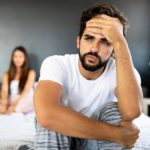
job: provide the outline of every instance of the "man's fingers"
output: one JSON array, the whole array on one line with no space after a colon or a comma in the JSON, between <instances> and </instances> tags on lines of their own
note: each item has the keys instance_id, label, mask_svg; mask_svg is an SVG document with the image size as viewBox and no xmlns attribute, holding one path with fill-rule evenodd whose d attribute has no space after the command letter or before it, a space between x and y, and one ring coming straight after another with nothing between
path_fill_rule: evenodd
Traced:
<instances>
[{"instance_id":1,"label":"man's fingers","mask_svg":"<svg viewBox=\"0 0 150 150\"><path fill-rule=\"evenodd\" d=\"M104 20L107 20L107 22L112 22L116 21L121 24L120 20L118 18L114 17L111 17L103 14L99 16L101 17L100 18Z\"/></svg>"},{"instance_id":2,"label":"man's fingers","mask_svg":"<svg viewBox=\"0 0 150 150\"><path fill-rule=\"evenodd\" d=\"M109 33L113 32L118 30L122 35L123 33L123 26L120 22L120 21L117 20L119 19L114 18L110 21L111 20L107 20L107 21L103 19L99 18L96 18L92 19L86 23L86 27L92 28L96 27L95 28L107 30L109 31Z\"/></svg>"},{"instance_id":3,"label":"man's fingers","mask_svg":"<svg viewBox=\"0 0 150 150\"><path fill-rule=\"evenodd\" d=\"M102 28L92 27L88 27L87 30L88 31L92 33L97 34L103 35L102 30Z\"/></svg>"},{"instance_id":4,"label":"man's fingers","mask_svg":"<svg viewBox=\"0 0 150 150\"><path fill-rule=\"evenodd\" d=\"M103 19L99 17L100 18L94 18L89 21L86 23L87 25L91 23L95 23L107 25L111 25L112 21L106 20Z\"/></svg>"},{"instance_id":5,"label":"man's fingers","mask_svg":"<svg viewBox=\"0 0 150 150\"><path fill-rule=\"evenodd\" d=\"M106 20L113 21L111 20L115 17L111 17L107 15L103 14L96 16Z\"/></svg>"},{"instance_id":6,"label":"man's fingers","mask_svg":"<svg viewBox=\"0 0 150 150\"><path fill-rule=\"evenodd\" d=\"M95 25L99 26L100 25L111 26L117 24L120 26L122 26L123 29L123 26L119 19L114 17L112 17L105 15L101 15L99 16L98 16L90 20L86 23L86 26L90 25L94 23L95 23Z\"/></svg>"},{"instance_id":7,"label":"man's fingers","mask_svg":"<svg viewBox=\"0 0 150 150\"><path fill-rule=\"evenodd\" d=\"M104 28L108 28L110 25L98 22L90 22L86 24L86 27L91 27Z\"/></svg>"},{"instance_id":8,"label":"man's fingers","mask_svg":"<svg viewBox=\"0 0 150 150\"><path fill-rule=\"evenodd\" d=\"M109 30L110 28L110 26L108 25L101 24L97 22L92 22L86 25L86 29L94 32L98 34L99 32L100 34L102 30Z\"/></svg>"}]
</instances>

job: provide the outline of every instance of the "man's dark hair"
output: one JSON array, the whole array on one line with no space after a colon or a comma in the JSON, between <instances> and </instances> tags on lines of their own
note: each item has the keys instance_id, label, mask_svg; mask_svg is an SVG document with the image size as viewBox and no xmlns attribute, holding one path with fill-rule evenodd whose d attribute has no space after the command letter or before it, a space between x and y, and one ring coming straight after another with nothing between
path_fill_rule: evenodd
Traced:
<instances>
[{"instance_id":1,"label":"man's dark hair","mask_svg":"<svg viewBox=\"0 0 150 150\"><path fill-rule=\"evenodd\" d=\"M95 17L98 15L104 14L110 16L110 17L114 17L118 18L123 26L123 31L124 37L127 31L129 26L128 25L127 19L124 16L120 10L113 5L111 4L97 4L95 5L92 7L91 7L88 9L82 12L82 15L80 21L80 26L79 35L81 38L86 26L86 22Z\"/></svg>"}]
</instances>

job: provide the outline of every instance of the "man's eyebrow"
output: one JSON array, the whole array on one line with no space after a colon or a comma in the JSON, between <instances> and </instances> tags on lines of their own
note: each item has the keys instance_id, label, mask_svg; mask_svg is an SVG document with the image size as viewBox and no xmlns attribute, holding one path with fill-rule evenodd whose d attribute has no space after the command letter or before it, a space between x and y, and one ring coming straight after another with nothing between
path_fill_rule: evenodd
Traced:
<instances>
[{"instance_id":1,"label":"man's eyebrow","mask_svg":"<svg viewBox=\"0 0 150 150\"><path fill-rule=\"evenodd\" d=\"M85 34L84 37L90 38L94 38L94 36L87 34Z\"/></svg>"}]
</instances>

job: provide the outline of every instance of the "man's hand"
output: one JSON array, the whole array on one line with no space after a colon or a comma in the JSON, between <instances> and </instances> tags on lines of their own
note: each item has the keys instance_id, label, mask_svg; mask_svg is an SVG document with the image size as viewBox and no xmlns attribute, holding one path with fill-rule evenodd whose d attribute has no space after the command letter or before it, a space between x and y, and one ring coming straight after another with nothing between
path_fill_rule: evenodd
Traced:
<instances>
[{"instance_id":1,"label":"man's hand","mask_svg":"<svg viewBox=\"0 0 150 150\"><path fill-rule=\"evenodd\" d=\"M121 23L118 18L111 17L106 15L99 15L92 19L87 22L86 26L87 30L96 34L99 34L103 36L111 43L114 48L114 49L118 47L118 43L124 44L126 45L127 43L123 35L123 25Z\"/></svg>"},{"instance_id":2,"label":"man's hand","mask_svg":"<svg viewBox=\"0 0 150 150\"><path fill-rule=\"evenodd\" d=\"M136 141L139 136L139 132L140 132L138 128L131 122L127 121L122 121L119 126L120 130L119 139L120 139L119 144L120 144L124 147L134 147L134 145Z\"/></svg>"}]
</instances>

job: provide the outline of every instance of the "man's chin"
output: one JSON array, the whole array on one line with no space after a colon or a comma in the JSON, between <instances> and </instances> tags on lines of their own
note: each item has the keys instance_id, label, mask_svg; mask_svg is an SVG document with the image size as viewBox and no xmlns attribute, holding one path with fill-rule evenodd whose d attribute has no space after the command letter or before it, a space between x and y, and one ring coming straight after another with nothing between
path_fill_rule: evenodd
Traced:
<instances>
[{"instance_id":1,"label":"man's chin","mask_svg":"<svg viewBox=\"0 0 150 150\"><path fill-rule=\"evenodd\" d=\"M96 66L92 65L85 65L83 66L85 70L92 72L98 71L100 68Z\"/></svg>"}]
</instances>

